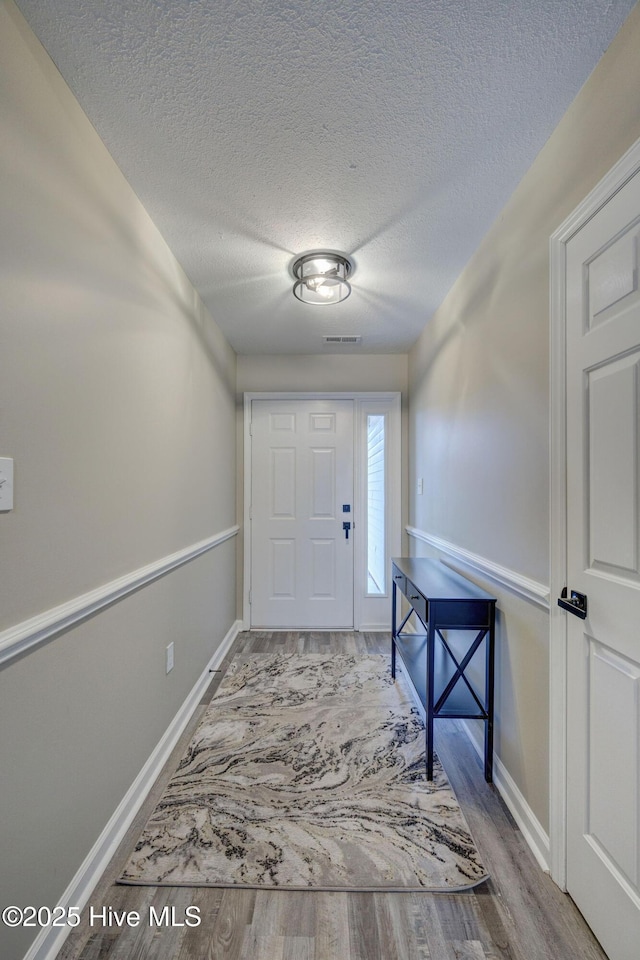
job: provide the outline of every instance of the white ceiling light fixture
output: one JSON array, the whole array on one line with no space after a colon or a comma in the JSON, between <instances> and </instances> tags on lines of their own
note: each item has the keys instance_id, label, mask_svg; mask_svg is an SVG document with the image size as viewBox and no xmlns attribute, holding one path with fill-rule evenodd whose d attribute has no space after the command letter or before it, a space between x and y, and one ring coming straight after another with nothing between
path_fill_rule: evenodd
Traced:
<instances>
[{"instance_id":1,"label":"white ceiling light fixture","mask_svg":"<svg viewBox=\"0 0 640 960\"><path fill-rule=\"evenodd\" d=\"M338 303L346 299L351 292L351 287L347 279L353 269L351 261L342 255L325 251L319 251L303 255L293 264L293 273L296 279L293 289L294 294L302 303L321 305Z\"/></svg>"}]
</instances>

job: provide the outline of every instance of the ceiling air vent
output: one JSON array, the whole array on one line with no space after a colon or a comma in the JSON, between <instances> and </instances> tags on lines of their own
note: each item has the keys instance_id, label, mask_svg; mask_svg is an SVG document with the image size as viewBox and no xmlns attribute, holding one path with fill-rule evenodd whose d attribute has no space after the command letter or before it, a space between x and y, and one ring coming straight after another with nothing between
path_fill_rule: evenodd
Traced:
<instances>
[{"instance_id":1,"label":"ceiling air vent","mask_svg":"<svg viewBox=\"0 0 640 960\"><path fill-rule=\"evenodd\" d=\"M352 335L350 336L324 336L323 339L326 344L356 344L361 342L362 337L358 335Z\"/></svg>"}]
</instances>

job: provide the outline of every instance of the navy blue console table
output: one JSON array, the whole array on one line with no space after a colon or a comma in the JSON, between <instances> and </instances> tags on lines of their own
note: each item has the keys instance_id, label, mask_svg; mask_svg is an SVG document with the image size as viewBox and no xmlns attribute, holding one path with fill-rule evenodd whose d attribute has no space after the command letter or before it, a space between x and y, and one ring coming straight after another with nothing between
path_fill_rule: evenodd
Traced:
<instances>
[{"instance_id":1,"label":"navy blue console table","mask_svg":"<svg viewBox=\"0 0 640 960\"><path fill-rule=\"evenodd\" d=\"M392 562L392 634L391 661L392 677L396 677L396 654L400 655L405 669L425 710L426 718L426 771L428 780L433 779L433 722L439 718L481 719L485 722L484 755L484 775L487 782L492 782L493 744L495 615L496 598L453 571L439 560L412 558L394 558ZM413 612L427 633L402 632ZM411 607L398 626L398 590L405 596ZM481 682L479 691L477 664L470 665L484 641L485 648ZM468 644L459 630L472 632ZM442 631L456 631L450 640Z\"/></svg>"}]
</instances>

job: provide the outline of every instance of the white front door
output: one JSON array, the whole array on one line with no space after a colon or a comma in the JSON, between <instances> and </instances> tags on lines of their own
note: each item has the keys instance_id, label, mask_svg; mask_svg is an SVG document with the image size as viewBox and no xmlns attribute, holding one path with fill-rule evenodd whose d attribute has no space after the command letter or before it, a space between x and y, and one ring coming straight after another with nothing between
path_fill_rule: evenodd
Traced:
<instances>
[{"instance_id":1,"label":"white front door","mask_svg":"<svg viewBox=\"0 0 640 960\"><path fill-rule=\"evenodd\" d=\"M354 453L353 400L252 400L251 420L251 626L268 628L298 628L349 629L353 627L353 530L344 531L343 523L353 524L353 471Z\"/></svg>"},{"instance_id":2,"label":"white front door","mask_svg":"<svg viewBox=\"0 0 640 960\"><path fill-rule=\"evenodd\" d=\"M637 960L640 955L640 408L640 172L583 225L567 244L566 304L567 408L567 587L587 596L588 612L585 620L567 612L568 646L567 669L567 888L612 960Z\"/></svg>"}]
</instances>

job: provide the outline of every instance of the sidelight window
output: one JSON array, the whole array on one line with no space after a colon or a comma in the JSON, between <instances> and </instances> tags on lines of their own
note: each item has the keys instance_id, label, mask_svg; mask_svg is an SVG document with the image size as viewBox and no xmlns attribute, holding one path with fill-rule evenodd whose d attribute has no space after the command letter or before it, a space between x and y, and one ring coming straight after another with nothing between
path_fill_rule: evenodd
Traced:
<instances>
[{"instance_id":1,"label":"sidelight window","mask_svg":"<svg viewBox=\"0 0 640 960\"><path fill-rule=\"evenodd\" d=\"M367 545L367 595L372 596L384 595L386 591L386 465L385 447L386 415L367 415L367 529L366 533Z\"/></svg>"}]
</instances>

